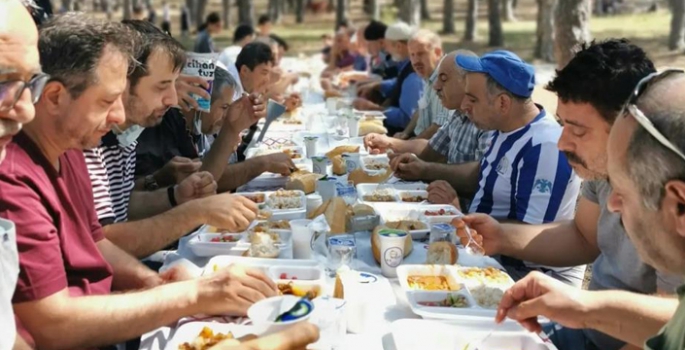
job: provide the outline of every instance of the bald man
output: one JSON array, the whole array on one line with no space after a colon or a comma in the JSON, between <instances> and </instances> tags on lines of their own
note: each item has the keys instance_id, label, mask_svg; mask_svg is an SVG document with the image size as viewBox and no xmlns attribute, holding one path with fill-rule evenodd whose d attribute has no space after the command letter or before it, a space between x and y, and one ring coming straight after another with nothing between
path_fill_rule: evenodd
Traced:
<instances>
[{"instance_id":1,"label":"bald man","mask_svg":"<svg viewBox=\"0 0 685 350\"><path fill-rule=\"evenodd\" d=\"M13 136L21 130L23 124L31 121L34 116L33 100L41 94L46 78L41 72L37 47L38 32L25 4L17 0L0 0L0 162L4 161L6 148ZM29 349L28 345L17 335L11 301L14 293L19 272L18 257L14 224L10 221L0 219L0 328L4 332L0 339L0 349Z\"/></svg>"}]
</instances>

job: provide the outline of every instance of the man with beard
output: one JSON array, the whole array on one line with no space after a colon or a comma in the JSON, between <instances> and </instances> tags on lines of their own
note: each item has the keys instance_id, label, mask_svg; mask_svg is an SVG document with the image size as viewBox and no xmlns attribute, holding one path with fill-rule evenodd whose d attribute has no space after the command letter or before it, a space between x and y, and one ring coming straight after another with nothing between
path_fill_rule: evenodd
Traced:
<instances>
[{"instance_id":1,"label":"man with beard","mask_svg":"<svg viewBox=\"0 0 685 350\"><path fill-rule=\"evenodd\" d=\"M622 113L615 119L608 138L606 170L611 187L606 203L608 210L619 216L626 234L634 244L640 259L659 270L682 276L685 272L685 112L684 106L685 76L682 70L668 70L661 73L654 73L641 80L635 88ZM594 328L623 340L637 347L652 350L681 350L685 344L685 304L683 300L685 285L678 288L681 302L678 307L676 299L645 295L627 291L572 291L540 275L532 274L511 288L504 296L497 314L498 322L509 316L531 330L541 330L536 318L539 314L570 328ZM582 344L564 344L565 348L580 349ZM597 347L582 347L591 350Z\"/></svg>"},{"instance_id":2,"label":"man with beard","mask_svg":"<svg viewBox=\"0 0 685 350\"><path fill-rule=\"evenodd\" d=\"M178 101L175 86L175 82L185 61L185 53L179 43L147 21L124 21L126 25L139 35L134 67L128 78L129 83L123 97L126 114L126 121L105 135L100 146L84 152L94 193L95 208L105 236L123 249L136 257L143 258L167 246L194 228L210 221L221 227L240 230L246 228L256 215L257 207L240 196L221 195L217 198L212 198L218 186L209 172L196 172L202 163L190 161L165 168L168 172L173 173L183 170L194 174L187 177L177 185L151 191L134 191L135 154L137 139L145 127L151 127L160 123L165 112ZM233 105L228 114L257 119L247 97ZM218 199L223 205L216 205ZM261 105L254 108L265 108Z\"/></svg>"},{"instance_id":3,"label":"man with beard","mask_svg":"<svg viewBox=\"0 0 685 350\"><path fill-rule=\"evenodd\" d=\"M584 46L547 87L551 91L557 93L559 101L557 113L564 125L564 130L558 144L560 150L564 151L575 171L586 180L574 219L543 225L520 225L499 223L490 217L483 215L468 216L465 221L483 236L484 249L488 255L501 254L508 257L553 266L568 266L593 263L592 276L589 289L593 291L615 289L644 294L672 294L682 279L658 271L638 259L635 247L626 234L619 215L611 212L607 206L612 189L607 179L606 147L610 129L637 82L656 70L642 49L623 40L609 40ZM559 350L585 348L590 349L621 349L625 340L614 339L618 335L585 323L573 324L574 329L553 325L545 328Z\"/></svg>"}]
</instances>

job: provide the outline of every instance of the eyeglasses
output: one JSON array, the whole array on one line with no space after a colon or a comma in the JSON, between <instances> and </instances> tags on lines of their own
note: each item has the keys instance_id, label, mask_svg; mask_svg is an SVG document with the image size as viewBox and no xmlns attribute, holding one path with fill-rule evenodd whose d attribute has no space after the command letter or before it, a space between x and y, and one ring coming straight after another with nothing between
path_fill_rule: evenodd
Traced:
<instances>
[{"instance_id":1,"label":"eyeglasses","mask_svg":"<svg viewBox=\"0 0 685 350\"><path fill-rule=\"evenodd\" d=\"M685 154L659 131L649 119L637 106L637 100L648 88L664 78L670 75L678 73L685 73L685 70L675 69L669 69L658 73L652 73L639 81L628 101L624 107L622 113L624 116L626 111L635 118L636 121L654 138L665 147L672 151L685 161Z\"/></svg>"},{"instance_id":2,"label":"eyeglasses","mask_svg":"<svg viewBox=\"0 0 685 350\"><path fill-rule=\"evenodd\" d=\"M0 112L5 112L11 110L20 99L25 89L29 89L31 93L31 100L34 105L38 101L46 84L50 77L48 74L40 73L32 77L29 81L15 80L4 81L0 82Z\"/></svg>"}]
</instances>

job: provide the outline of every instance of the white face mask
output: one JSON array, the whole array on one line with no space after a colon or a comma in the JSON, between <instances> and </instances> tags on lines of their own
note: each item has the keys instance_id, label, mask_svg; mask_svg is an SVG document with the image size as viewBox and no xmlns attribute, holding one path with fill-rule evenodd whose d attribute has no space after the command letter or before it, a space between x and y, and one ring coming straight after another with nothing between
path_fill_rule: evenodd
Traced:
<instances>
[{"instance_id":1,"label":"white face mask","mask_svg":"<svg viewBox=\"0 0 685 350\"><path fill-rule=\"evenodd\" d=\"M123 147L127 147L137 140L140 135L145 129L145 128L139 125L133 125L127 129L123 131L117 126L115 125L113 129L117 137L119 144Z\"/></svg>"}]
</instances>

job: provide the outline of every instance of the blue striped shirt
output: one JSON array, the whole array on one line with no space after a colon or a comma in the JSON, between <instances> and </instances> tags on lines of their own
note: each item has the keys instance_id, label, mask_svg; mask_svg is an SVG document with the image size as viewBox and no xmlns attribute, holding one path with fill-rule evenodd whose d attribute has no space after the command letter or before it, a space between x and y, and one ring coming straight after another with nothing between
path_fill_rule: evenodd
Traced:
<instances>
[{"instance_id":1,"label":"blue striped shirt","mask_svg":"<svg viewBox=\"0 0 685 350\"><path fill-rule=\"evenodd\" d=\"M538 224L573 218L581 181L574 173L565 156L556 146L562 131L561 127L555 120L546 117L545 111L541 109L540 114L529 124L519 129L509 132L493 132L490 147L481 161L479 188L470 207L470 211L488 214L498 219L516 220L531 224Z\"/></svg>"}]
</instances>

